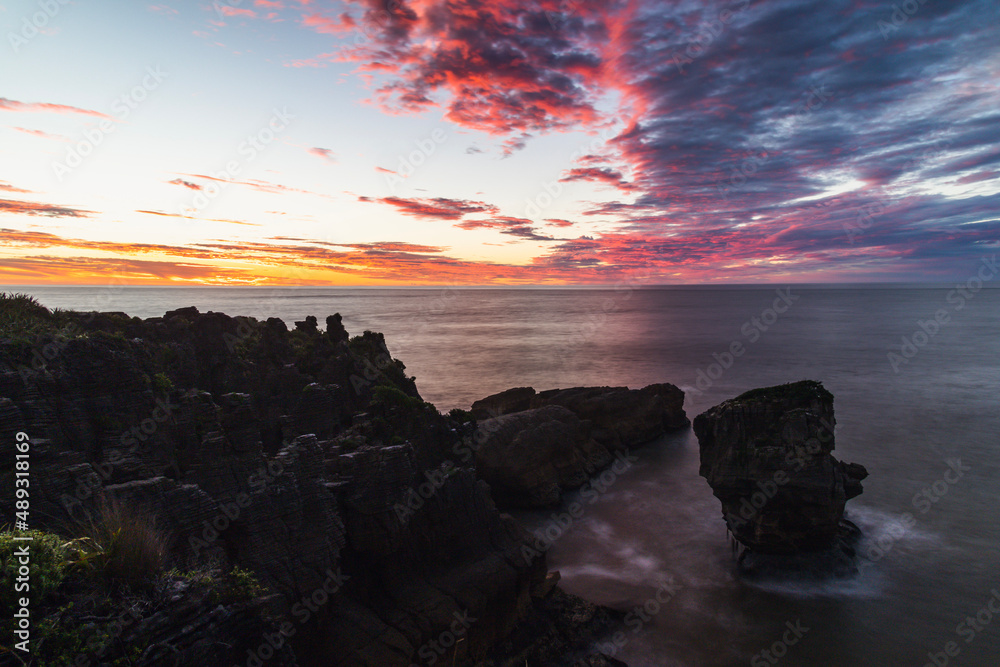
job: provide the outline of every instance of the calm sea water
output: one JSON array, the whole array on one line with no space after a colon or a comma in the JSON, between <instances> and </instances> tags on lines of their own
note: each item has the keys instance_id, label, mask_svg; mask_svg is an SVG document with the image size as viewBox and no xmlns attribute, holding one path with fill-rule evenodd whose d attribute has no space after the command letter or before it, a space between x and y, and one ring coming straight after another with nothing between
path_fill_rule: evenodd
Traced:
<instances>
[{"instance_id":1,"label":"calm sea water","mask_svg":"<svg viewBox=\"0 0 1000 667\"><path fill-rule=\"evenodd\" d=\"M338 310L352 335L366 329L384 332L392 354L405 362L424 397L443 411L513 386L553 387L674 383L688 391L686 407L690 417L747 389L807 378L821 381L836 395L837 457L864 464L870 472L863 495L849 504L851 518L866 531L861 575L852 581L810 585L779 582L752 585L736 577L718 502L698 474L698 442L688 430L641 450L638 462L598 495L581 497L586 512L552 543L548 558L569 591L627 610L646 605L628 624L622 645L604 649L633 665L917 665L940 665L1000 665L1000 615L989 611L1000 603L1000 289L958 294L952 286L932 289L792 287L783 300L774 288L599 290L595 289L29 288L46 306L123 311L146 318L183 305L258 317L279 316L289 324L312 313L321 319ZM533 530L551 527L550 511L520 515Z\"/></svg>"}]
</instances>

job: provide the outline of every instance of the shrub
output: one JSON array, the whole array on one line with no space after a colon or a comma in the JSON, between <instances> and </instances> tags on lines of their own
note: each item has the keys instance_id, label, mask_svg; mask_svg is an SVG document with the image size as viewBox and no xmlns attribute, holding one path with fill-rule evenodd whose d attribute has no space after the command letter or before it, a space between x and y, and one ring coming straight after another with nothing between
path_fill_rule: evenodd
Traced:
<instances>
[{"instance_id":1,"label":"shrub","mask_svg":"<svg viewBox=\"0 0 1000 667\"><path fill-rule=\"evenodd\" d=\"M40 603L62 584L69 568L67 557L69 551L64 539L56 535L36 530L29 531L0 531L0 607L6 610L15 610L18 598L29 596L33 605ZM29 555L30 591L26 593L15 591L16 575L20 564L16 552L26 546L28 547ZM14 539L19 537L32 537L31 541Z\"/></svg>"},{"instance_id":2,"label":"shrub","mask_svg":"<svg viewBox=\"0 0 1000 667\"><path fill-rule=\"evenodd\" d=\"M168 394L175 388L172 381L165 373L161 372L155 374L152 379L152 385L156 393L163 395Z\"/></svg>"},{"instance_id":3,"label":"shrub","mask_svg":"<svg viewBox=\"0 0 1000 667\"><path fill-rule=\"evenodd\" d=\"M373 404L389 411L397 411L418 413L428 409L433 409L432 405L418 398L409 396L402 391L395 387L384 385L374 386L373 395Z\"/></svg>"},{"instance_id":4,"label":"shrub","mask_svg":"<svg viewBox=\"0 0 1000 667\"><path fill-rule=\"evenodd\" d=\"M470 423L476 424L476 419L472 412L458 408L454 408L447 413L449 417L461 424Z\"/></svg>"}]
</instances>

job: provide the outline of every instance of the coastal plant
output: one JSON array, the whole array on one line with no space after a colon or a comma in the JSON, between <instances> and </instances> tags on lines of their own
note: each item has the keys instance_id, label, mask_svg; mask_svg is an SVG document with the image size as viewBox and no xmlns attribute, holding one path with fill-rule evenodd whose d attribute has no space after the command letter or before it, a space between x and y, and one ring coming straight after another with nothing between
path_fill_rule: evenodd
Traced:
<instances>
[{"instance_id":1,"label":"coastal plant","mask_svg":"<svg viewBox=\"0 0 1000 667\"><path fill-rule=\"evenodd\" d=\"M0 606L4 611L0 624L0 664L6 664L1 657L5 655L17 655L9 643L14 641L17 620L13 616L14 610L21 608L20 599L28 596L33 610L50 600L66 579L70 568L66 558L68 551L65 540L56 535L37 530L23 531L12 531L5 529L0 533ZM19 578L24 579L18 571L23 564L19 561L26 547L29 551L28 576L29 590L17 587Z\"/></svg>"},{"instance_id":2,"label":"coastal plant","mask_svg":"<svg viewBox=\"0 0 1000 667\"><path fill-rule=\"evenodd\" d=\"M458 408L454 408L447 413L449 418L450 418L461 424L470 423L475 424L477 421L472 412Z\"/></svg>"},{"instance_id":3,"label":"coastal plant","mask_svg":"<svg viewBox=\"0 0 1000 667\"><path fill-rule=\"evenodd\" d=\"M151 381L154 390L157 394L166 395L170 393L174 388L172 380L163 372L159 372L154 375Z\"/></svg>"},{"instance_id":4,"label":"coastal plant","mask_svg":"<svg viewBox=\"0 0 1000 667\"><path fill-rule=\"evenodd\" d=\"M154 518L148 514L114 499L103 499L100 505L98 516L76 524L76 531L79 536L69 543L75 553L71 562L74 566L93 570L101 575L105 583L112 588L124 587L139 588L147 585L163 571L166 555L167 537L156 527Z\"/></svg>"},{"instance_id":5,"label":"coastal plant","mask_svg":"<svg viewBox=\"0 0 1000 667\"><path fill-rule=\"evenodd\" d=\"M0 292L0 336L15 339L32 338L38 334L51 328L55 319L52 312L42 305L33 297L25 293Z\"/></svg>"},{"instance_id":6,"label":"coastal plant","mask_svg":"<svg viewBox=\"0 0 1000 667\"><path fill-rule=\"evenodd\" d=\"M15 586L19 565L18 550L30 544L30 595L33 603L41 602L52 594L64 581L70 568L69 555L70 549L65 540L57 535L37 530L23 531L12 531L4 530L0 535L0 607L12 610L16 608L15 601L25 594L16 591ZM10 620L5 616L4 622Z\"/></svg>"},{"instance_id":7,"label":"coastal plant","mask_svg":"<svg viewBox=\"0 0 1000 667\"><path fill-rule=\"evenodd\" d=\"M434 406L416 397L412 397L395 387L380 384L373 389L373 405L384 408L390 413L418 413Z\"/></svg>"},{"instance_id":8,"label":"coastal plant","mask_svg":"<svg viewBox=\"0 0 1000 667\"><path fill-rule=\"evenodd\" d=\"M200 569L184 571L173 569L166 573L165 579L182 579L194 586L205 588L209 591L208 600L212 605L221 604L226 605L250 602L267 594L269 589L262 585L254 573L249 570L235 566L226 572L221 572L217 569Z\"/></svg>"},{"instance_id":9,"label":"coastal plant","mask_svg":"<svg viewBox=\"0 0 1000 667\"><path fill-rule=\"evenodd\" d=\"M214 604L227 604L243 602L248 602L267 593L267 589L263 586L251 571L234 566L230 571L224 574L213 588L211 598Z\"/></svg>"}]
</instances>

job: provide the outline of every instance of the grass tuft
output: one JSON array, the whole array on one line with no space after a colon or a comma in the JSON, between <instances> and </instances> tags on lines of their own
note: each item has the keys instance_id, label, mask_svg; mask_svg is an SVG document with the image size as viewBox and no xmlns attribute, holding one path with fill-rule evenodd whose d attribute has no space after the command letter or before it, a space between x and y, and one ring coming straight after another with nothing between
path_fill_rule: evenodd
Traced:
<instances>
[{"instance_id":1,"label":"grass tuft","mask_svg":"<svg viewBox=\"0 0 1000 667\"><path fill-rule=\"evenodd\" d=\"M51 326L53 321L53 314L33 297L25 293L0 292L0 335L8 337L26 337Z\"/></svg>"},{"instance_id":2,"label":"grass tuft","mask_svg":"<svg viewBox=\"0 0 1000 667\"><path fill-rule=\"evenodd\" d=\"M166 556L167 537L156 527L154 517L115 500L106 500L101 503L98 518L77 524L78 538L70 543L75 552L72 564L98 571L110 587L143 588L163 572Z\"/></svg>"}]
</instances>

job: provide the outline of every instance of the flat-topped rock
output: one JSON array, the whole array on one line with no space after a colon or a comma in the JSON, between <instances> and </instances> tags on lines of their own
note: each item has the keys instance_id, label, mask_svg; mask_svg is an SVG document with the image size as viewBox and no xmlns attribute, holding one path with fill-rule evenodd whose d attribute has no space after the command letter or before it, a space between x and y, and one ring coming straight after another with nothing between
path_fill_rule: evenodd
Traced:
<instances>
[{"instance_id":1,"label":"flat-topped rock","mask_svg":"<svg viewBox=\"0 0 1000 667\"><path fill-rule=\"evenodd\" d=\"M862 492L861 482L868 474L860 464L844 464L833 457L835 424L832 395L819 382L802 381L779 386L753 390L715 406L695 418L694 429L699 440L701 463L700 472L722 503L723 516L734 537L753 552L760 554L794 554L836 548L842 544L845 531L843 519L846 501Z\"/></svg>"},{"instance_id":2,"label":"flat-topped rock","mask_svg":"<svg viewBox=\"0 0 1000 667\"><path fill-rule=\"evenodd\" d=\"M592 438L590 425L562 406L550 405L544 407L500 416L480 423L481 432L489 434L476 453L477 472L490 486L495 501L500 505L518 507L541 507L555 505L560 501L562 491L580 487L593 474L611 462L612 456L609 450Z\"/></svg>"}]
</instances>

